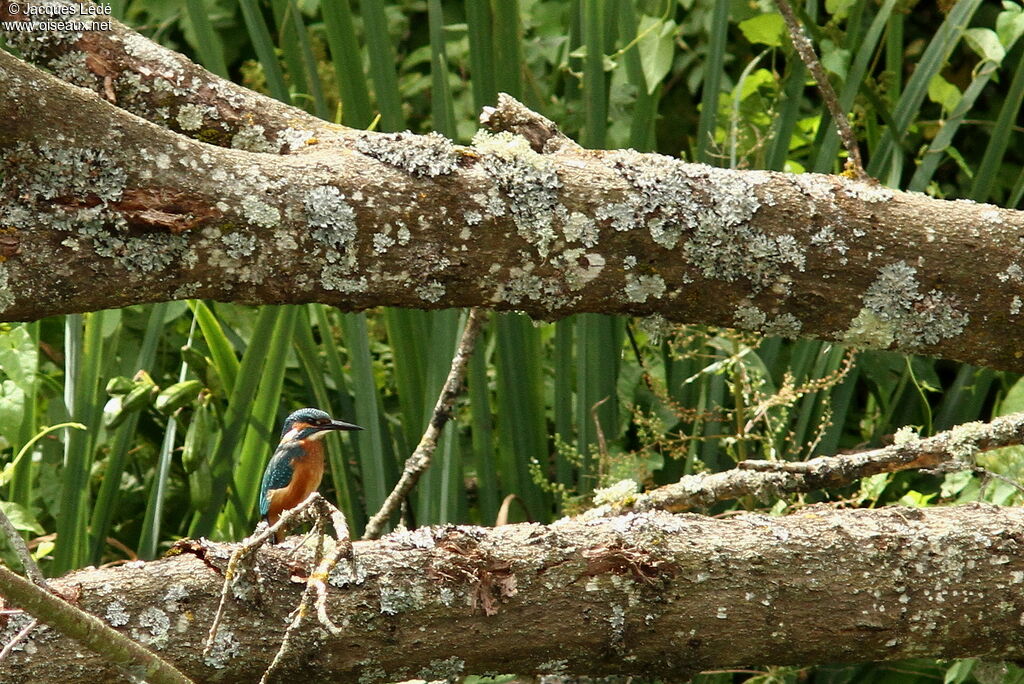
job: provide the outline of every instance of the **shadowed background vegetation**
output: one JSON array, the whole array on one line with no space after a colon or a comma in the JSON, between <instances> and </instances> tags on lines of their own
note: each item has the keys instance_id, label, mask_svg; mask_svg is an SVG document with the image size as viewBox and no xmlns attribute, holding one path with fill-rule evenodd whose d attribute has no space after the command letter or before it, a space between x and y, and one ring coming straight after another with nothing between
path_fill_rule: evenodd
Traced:
<instances>
[{"instance_id":1,"label":"shadowed background vegetation","mask_svg":"<svg viewBox=\"0 0 1024 684\"><path fill-rule=\"evenodd\" d=\"M330 467L322 490L345 511L355 535L381 504L423 431L449 365L466 312L381 309L353 315L320 305L254 308L192 300L55 318L0 328L0 505L25 533L49 575L85 565L154 558L183 535L238 540L255 527L258 484L284 414L303 405L317 406L367 429L326 439ZM834 129L770 2L695 0L298 0L140 0L111 3L122 20L220 74L337 123L385 131L438 131L464 144L472 138L480 109L508 91L590 148L632 147L725 167L838 173L845 159ZM494 316L471 362L466 391L409 506L413 523L549 521L588 506L594 490L627 479L649 488L694 472L724 470L746 457L795 460L884 444L899 427L913 425L922 435L1024 408L1024 387L1015 375L938 360L706 328L586 314L547 325L514 313ZM1024 7L1017 1L831 0L796 4L858 134L871 174L893 187L1020 208L1024 187L1020 113L1024 84ZM937 505L979 500L1014 505L1021 496L1011 485L962 472L880 474L847 491L820 493L774 502L738 501L709 512L764 508L780 514L817 500L848 506ZM1022 681L1022 669L1003 664L914 662L704 674L697 682ZM986 468L1019 481L1024 451L1009 448L981 457Z\"/></svg>"}]
</instances>

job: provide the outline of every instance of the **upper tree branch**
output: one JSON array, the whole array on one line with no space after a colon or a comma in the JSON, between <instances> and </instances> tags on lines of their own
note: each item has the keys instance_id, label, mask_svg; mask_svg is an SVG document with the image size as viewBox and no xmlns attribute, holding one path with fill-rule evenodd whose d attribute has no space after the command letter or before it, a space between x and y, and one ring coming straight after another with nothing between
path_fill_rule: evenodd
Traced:
<instances>
[{"instance_id":1,"label":"upper tree branch","mask_svg":"<svg viewBox=\"0 0 1024 684\"><path fill-rule=\"evenodd\" d=\"M1024 361L1005 340L1019 337L1024 275L1019 265L1024 213L961 201L947 202L830 176L728 171L630 151L595 152L562 142L548 129L539 154L528 139L505 131L478 136L473 147L454 146L439 136L357 133L355 138L313 145L303 155L267 155L205 145L138 118L83 90L74 87L0 52L0 229L4 230L0 268L0 320L17 320L159 300L200 297L251 303L324 302L349 310L385 305L427 308L474 306L522 310L547 320L580 311L661 315L675 321L727 325L769 333L934 354L993 367L1024 370ZM510 97L487 117L494 125L539 130Z\"/></svg>"},{"instance_id":2,"label":"upper tree branch","mask_svg":"<svg viewBox=\"0 0 1024 684\"><path fill-rule=\"evenodd\" d=\"M60 15L63 21L102 21L111 23L110 31L92 30L78 32L39 30L13 30L0 32L9 45L18 49L27 61L47 69L64 81L90 90L112 104L160 126L210 144L257 152L289 154L302 151L321 142L344 139L353 131L344 127L331 124L302 110L219 77L185 57L154 42L108 15ZM49 3L19 1L0 4L0 20L28 20L30 16L25 8L30 5L38 7ZM88 0L61 3L75 10ZM15 7L22 7L19 13L9 11Z\"/></svg>"},{"instance_id":3,"label":"upper tree branch","mask_svg":"<svg viewBox=\"0 0 1024 684\"><path fill-rule=\"evenodd\" d=\"M835 511L820 506L786 518L746 514L727 521L657 512L588 521L511 525L492 529L448 526L390 535L376 542L357 542L358 577L345 567L332 574L326 612L343 630L339 638L317 628L293 634L293 657L282 663L281 680L384 682L416 678L434 680L488 672L636 675L682 682L698 670L739 666L889 660L920 656L1018 658L1024 643L1019 617L1024 613L1024 509L976 505L952 508ZM181 545L182 555L158 562L76 572L55 584L79 587L79 605L166 656L195 681L255 681L277 649L282 630L305 585L294 580L309 571L309 555L280 548L259 551L260 600L232 600L213 649L204 658L201 644L219 599L220 574L231 546L192 542ZM117 673L98 657L80 653L74 643L54 631L40 629L0 667L3 681L115 682Z\"/></svg>"}]
</instances>

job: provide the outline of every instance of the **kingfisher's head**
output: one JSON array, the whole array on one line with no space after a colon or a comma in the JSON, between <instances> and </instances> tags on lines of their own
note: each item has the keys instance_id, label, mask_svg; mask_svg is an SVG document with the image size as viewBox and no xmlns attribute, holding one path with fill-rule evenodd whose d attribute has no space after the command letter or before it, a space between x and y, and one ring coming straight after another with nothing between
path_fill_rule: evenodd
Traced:
<instances>
[{"instance_id":1,"label":"kingfisher's head","mask_svg":"<svg viewBox=\"0 0 1024 684\"><path fill-rule=\"evenodd\" d=\"M304 408L293 412L285 419L281 436L281 441L297 441L309 439L322 439L328 432L336 430L362 430L362 427L342 421L334 420L324 411L314 408Z\"/></svg>"}]
</instances>

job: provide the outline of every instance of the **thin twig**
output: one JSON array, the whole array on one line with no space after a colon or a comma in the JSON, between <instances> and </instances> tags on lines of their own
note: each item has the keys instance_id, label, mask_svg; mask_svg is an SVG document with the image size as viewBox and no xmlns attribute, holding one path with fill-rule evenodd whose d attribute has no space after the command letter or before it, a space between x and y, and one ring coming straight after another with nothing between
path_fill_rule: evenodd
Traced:
<instances>
[{"instance_id":1,"label":"thin twig","mask_svg":"<svg viewBox=\"0 0 1024 684\"><path fill-rule=\"evenodd\" d=\"M859 148L845 112L842 111L838 98L820 62L810 41L800 25L788 0L775 0L784 19L793 45L802 60L813 76L824 101L836 126L839 135L849 155L849 165L858 179L869 178L864 170Z\"/></svg>"},{"instance_id":2,"label":"thin twig","mask_svg":"<svg viewBox=\"0 0 1024 684\"><path fill-rule=\"evenodd\" d=\"M400 479L379 510L368 522L362 539L374 539L379 537L392 514L398 509L402 501L412 490L421 475L429 466L441 430L450 417L451 411L462 384L469 358L472 354L478 334L487 316L486 311L474 307L470 312L451 365L450 371L438 399L428 426L414 452L407 460Z\"/></svg>"},{"instance_id":3,"label":"thin twig","mask_svg":"<svg viewBox=\"0 0 1024 684\"><path fill-rule=\"evenodd\" d=\"M29 579L35 584L43 588L47 587L46 580L32 556L24 540L5 513L0 508L0 527L22 564L24 570Z\"/></svg>"},{"instance_id":4,"label":"thin twig","mask_svg":"<svg viewBox=\"0 0 1024 684\"><path fill-rule=\"evenodd\" d=\"M884 472L932 468L951 462L962 462L971 467L976 453L1024 443L1024 411L996 418L989 423L967 423L930 437L914 438L882 448L851 454L818 457L802 462L789 462L750 460L740 462L735 469L717 473L703 473L685 476L679 481L635 496L620 505L605 505L586 512L587 517L597 517L631 511L643 511L657 509L680 511L746 496L767 500L789 493L838 488L851 484L862 478Z\"/></svg>"}]
</instances>

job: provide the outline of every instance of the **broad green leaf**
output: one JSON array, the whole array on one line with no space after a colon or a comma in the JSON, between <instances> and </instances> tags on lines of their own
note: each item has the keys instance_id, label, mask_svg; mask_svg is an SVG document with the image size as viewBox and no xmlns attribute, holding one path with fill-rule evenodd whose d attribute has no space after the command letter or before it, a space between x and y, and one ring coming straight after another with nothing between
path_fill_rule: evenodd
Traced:
<instances>
[{"instance_id":1,"label":"broad green leaf","mask_svg":"<svg viewBox=\"0 0 1024 684\"><path fill-rule=\"evenodd\" d=\"M846 18L848 15L852 6L856 4L857 0L826 0L825 7L826 11L831 15L833 21L838 21Z\"/></svg>"},{"instance_id":2,"label":"broad green leaf","mask_svg":"<svg viewBox=\"0 0 1024 684\"><path fill-rule=\"evenodd\" d=\"M647 16L642 16L640 23L638 35L642 36L638 43L638 47L644 76L649 94L653 93L658 87L671 68L675 52L674 36L677 28L675 22Z\"/></svg>"},{"instance_id":3,"label":"broad green leaf","mask_svg":"<svg viewBox=\"0 0 1024 684\"><path fill-rule=\"evenodd\" d=\"M996 23L996 32L1003 47L1007 50L1011 48L1024 32L1024 6L1014 2L1007 1L1003 3L1004 11L997 16Z\"/></svg>"},{"instance_id":4,"label":"broad green leaf","mask_svg":"<svg viewBox=\"0 0 1024 684\"><path fill-rule=\"evenodd\" d=\"M0 501L0 508L18 531L29 532L39 535L45 534L45 531L36 519L34 515L26 508L16 503L4 501Z\"/></svg>"},{"instance_id":5,"label":"broad green leaf","mask_svg":"<svg viewBox=\"0 0 1024 684\"><path fill-rule=\"evenodd\" d=\"M951 111L956 108L962 96L960 90L954 85L950 83L940 75L936 74L930 81L928 89L928 95L929 99L936 103L941 105L946 111Z\"/></svg>"},{"instance_id":6,"label":"broad green leaf","mask_svg":"<svg viewBox=\"0 0 1024 684\"><path fill-rule=\"evenodd\" d=\"M765 13L740 22L738 26L750 43L762 44L772 47L780 47L786 42L785 23L780 13Z\"/></svg>"},{"instance_id":7,"label":"broad green leaf","mask_svg":"<svg viewBox=\"0 0 1024 684\"><path fill-rule=\"evenodd\" d=\"M1024 411L1024 378L1021 378L1012 385L999 405L996 415L1005 415L1017 412Z\"/></svg>"},{"instance_id":8,"label":"broad green leaf","mask_svg":"<svg viewBox=\"0 0 1024 684\"><path fill-rule=\"evenodd\" d=\"M991 61L998 64L1002 62L1006 52L1005 48L996 32L986 28L970 28L965 31L964 38L973 51L985 60Z\"/></svg>"},{"instance_id":9,"label":"broad green leaf","mask_svg":"<svg viewBox=\"0 0 1024 684\"><path fill-rule=\"evenodd\" d=\"M741 90L739 96L740 101L744 100L751 95L756 93L760 88L764 87L775 88L775 75L770 71L766 69L757 69L743 80L740 86Z\"/></svg>"},{"instance_id":10,"label":"broad green leaf","mask_svg":"<svg viewBox=\"0 0 1024 684\"><path fill-rule=\"evenodd\" d=\"M829 40L823 40L820 45L822 66L828 71L845 79L849 68L851 57L850 51L845 49L840 48L833 42Z\"/></svg>"}]
</instances>

